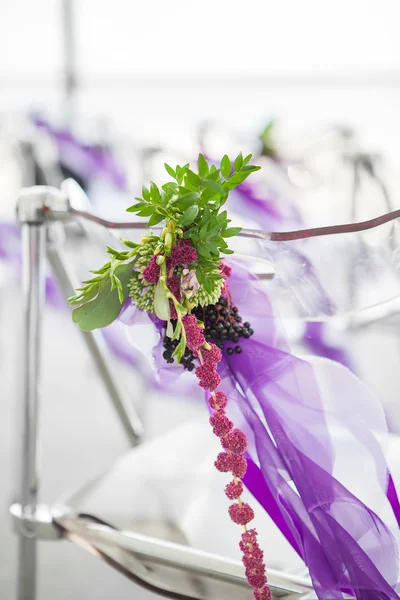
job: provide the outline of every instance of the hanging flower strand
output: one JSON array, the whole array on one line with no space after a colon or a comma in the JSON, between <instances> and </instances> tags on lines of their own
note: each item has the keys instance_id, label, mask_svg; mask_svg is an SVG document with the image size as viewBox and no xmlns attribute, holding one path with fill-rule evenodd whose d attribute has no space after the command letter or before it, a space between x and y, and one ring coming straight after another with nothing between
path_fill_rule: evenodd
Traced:
<instances>
[{"instance_id":1,"label":"hanging flower strand","mask_svg":"<svg viewBox=\"0 0 400 600\"><path fill-rule=\"evenodd\" d=\"M198 173L191 170L189 164L174 169L166 164L165 169L174 181L164 184L160 189L154 183L142 188L142 197L128 210L148 219L149 228L165 220L165 225L159 236L145 234L139 244L121 239L127 250L116 250L106 247L111 260L100 268L69 301L74 306L73 319L84 330L105 327L118 317L122 305L128 297L139 309L156 315L165 325L163 355L167 363L179 362L188 372L194 369L200 387L210 393L208 400L212 413L209 420L215 435L221 440L222 450L216 458L215 466L220 472L232 473L232 480L225 488L225 495L233 502L228 509L231 520L244 528L239 546L242 552L246 577L256 600L271 599L262 552L257 542L257 531L246 527L254 518L254 510L241 498L244 487L242 481L247 469L247 462L244 456L247 446L246 435L232 423L226 413L228 398L222 390L218 390L221 380L217 369L223 350L229 354L241 352L240 338L247 339L254 333L249 323L243 321L229 293L228 279L231 269L221 261L223 254L232 254L226 240L240 232L239 227L229 227L230 221L223 207L231 190L260 168L250 164L251 154L244 158L239 153L233 164L225 154L219 167L210 166L201 154L198 160Z\"/></svg>"}]
</instances>

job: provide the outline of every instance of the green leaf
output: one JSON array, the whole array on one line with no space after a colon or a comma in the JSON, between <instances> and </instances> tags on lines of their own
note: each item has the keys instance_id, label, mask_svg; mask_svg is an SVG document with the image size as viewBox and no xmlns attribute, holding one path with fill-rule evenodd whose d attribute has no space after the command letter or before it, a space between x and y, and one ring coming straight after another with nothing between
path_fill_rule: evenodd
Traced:
<instances>
[{"instance_id":1,"label":"green leaf","mask_svg":"<svg viewBox=\"0 0 400 600\"><path fill-rule=\"evenodd\" d=\"M232 190L245 180L246 180L251 173L260 169L260 167L252 166L245 166L238 172L236 172L232 175L223 183L223 187L227 190Z\"/></svg>"},{"instance_id":2,"label":"green leaf","mask_svg":"<svg viewBox=\"0 0 400 600\"><path fill-rule=\"evenodd\" d=\"M204 274L202 270L203 269L198 268L197 270L196 268L196 276L199 283L201 286L204 282Z\"/></svg>"},{"instance_id":3,"label":"green leaf","mask_svg":"<svg viewBox=\"0 0 400 600\"><path fill-rule=\"evenodd\" d=\"M243 157L241 152L236 158L234 162L234 171L239 171L241 168L243 164ZM251 159L251 154L250 157Z\"/></svg>"},{"instance_id":4,"label":"green leaf","mask_svg":"<svg viewBox=\"0 0 400 600\"><path fill-rule=\"evenodd\" d=\"M126 239L120 238L120 240L123 244L129 248L134 249L138 247L138 244Z\"/></svg>"},{"instance_id":5,"label":"green leaf","mask_svg":"<svg viewBox=\"0 0 400 600\"><path fill-rule=\"evenodd\" d=\"M184 338L182 337L172 356L176 359L179 364L185 352L186 348L186 346Z\"/></svg>"},{"instance_id":6,"label":"green leaf","mask_svg":"<svg viewBox=\"0 0 400 600\"><path fill-rule=\"evenodd\" d=\"M164 166L168 174L175 179L176 179L176 174L173 168L166 163L164 163Z\"/></svg>"},{"instance_id":7,"label":"green leaf","mask_svg":"<svg viewBox=\"0 0 400 600\"><path fill-rule=\"evenodd\" d=\"M97 296L92 300L73 310L72 316L74 323L78 324L82 330L87 331L105 327L113 322L118 316L121 310L121 304L119 295L117 289L111 290L111 283L109 279L105 279L100 282ZM122 289L122 299L125 299L129 294L128 283L132 276L133 262L118 266L115 270L115 276L120 280Z\"/></svg>"},{"instance_id":8,"label":"green leaf","mask_svg":"<svg viewBox=\"0 0 400 600\"><path fill-rule=\"evenodd\" d=\"M176 204L179 208L184 209L189 206L199 201L199 193L195 192L190 192L185 194L182 197L177 200Z\"/></svg>"},{"instance_id":9,"label":"green leaf","mask_svg":"<svg viewBox=\"0 0 400 600\"><path fill-rule=\"evenodd\" d=\"M182 182L184 175L183 169L178 165L177 165L175 170L176 172L176 179L178 182L180 186Z\"/></svg>"},{"instance_id":10,"label":"green leaf","mask_svg":"<svg viewBox=\"0 0 400 600\"><path fill-rule=\"evenodd\" d=\"M161 196L159 190L157 186L154 182L151 182L150 187L150 194L151 198L155 204L160 204L161 202Z\"/></svg>"},{"instance_id":11,"label":"green leaf","mask_svg":"<svg viewBox=\"0 0 400 600\"><path fill-rule=\"evenodd\" d=\"M173 334L173 326L171 320L169 320L167 324L166 335L167 337L171 338Z\"/></svg>"},{"instance_id":12,"label":"green leaf","mask_svg":"<svg viewBox=\"0 0 400 600\"><path fill-rule=\"evenodd\" d=\"M261 167L260 166L252 165L246 165L242 167L241 172L249 173L257 171L261 169Z\"/></svg>"},{"instance_id":13,"label":"green leaf","mask_svg":"<svg viewBox=\"0 0 400 600\"><path fill-rule=\"evenodd\" d=\"M213 286L213 282L208 278L206 280L205 278L204 285L205 291L209 293L212 291Z\"/></svg>"},{"instance_id":14,"label":"green leaf","mask_svg":"<svg viewBox=\"0 0 400 600\"><path fill-rule=\"evenodd\" d=\"M120 261L124 261L130 258L130 254L128 251L124 251L120 252L113 249L107 246L107 252L112 255L115 259Z\"/></svg>"},{"instance_id":15,"label":"green leaf","mask_svg":"<svg viewBox=\"0 0 400 600\"><path fill-rule=\"evenodd\" d=\"M151 205L149 206L147 206L140 209L137 214L142 217L147 217L153 214L155 210L155 207Z\"/></svg>"},{"instance_id":16,"label":"green leaf","mask_svg":"<svg viewBox=\"0 0 400 600\"><path fill-rule=\"evenodd\" d=\"M223 193L224 191L223 187L217 182L210 179L204 179L203 183L207 188L215 193Z\"/></svg>"},{"instance_id":17,"label":"green leaf","mask_svg":"<svg viewBox=\"0 0 400 600\"><path fill-rule=\"evenodd\" d=\"M163 220L164 220L164 215L156 213L158 212L156 211L150 218L148 222L148 226L150 227L155 225L159 223Z\"/></svg>"},{"instance_id":18,"label":"green leaf","mask_svg":"<svg viewBox=\"0 0 400 600\"><path fill-rule=\"evenodd\" d=\"M109 270L110 266L111 266L111 262L108 262L105 264L100 268L96 270L92 270L89 272L96 274L102 274Z\"/></svg>"},{"instance_id":19,"label":"green leaf","mask_svg":"<svg viewBox=\"0 0 400 600\"><path fill-rule=\"evenodd\" d=\"M173 341L179 338L181 331L181 325L179 321L177 321L174 333L173 333L172 337L170 336L172 341Z\"/></svg>"},{"instance_id":20,"label":"green leaf","mask_svg":"<svg viewBox=\"0 0 400 600\"><path fill-rule=\"evenodd\" d=\"M213 165L211 166L215 168L214 169L210 169L210 171L207 177L207 180L218 181L216 180L220 181L221 177L220 178L220 173L218 169L216 169L215 165Z\"/></svg>"},{"instance_id":21,"label":"green leaf","mask_svg":"<svg viewBox=\"0 0 400 600\"><path fill-rule=\"evenodd\" d=\"M247 163L251 160L252 156L252 154L250 154L246 156L243 160L243 166L247 165Z\"/></svg>"},{"instance_id":22,"label":"green leaf","mask_svg":"<svg viewBox=\"0 0 400 600\"><path fill-rule=\"evenodd\" d=\"M139 202L126 209L127 212L138 212L141 208L149 206L148 205L148 204L144 202Z\"/></svg>"},{"instance_id":23,"label":"green leaf","mask_svg":"<svg viewBox=\"0 0 400 600\"><path fill-rule=\"evenodd\" d=\"M199 176L189 169L188 169L186 173L186 181L187 181L197 189L200 185L201 184L201 180Z\"/></svg>"},{"instance_id":24,"label":"green leaf","mask_svg":"<svg viewBox=\"0 0 400 600\"><path fill-rule=\"evenodd\" d=\"M82 305L84 303L89 302L95 299L97 296L99 292L99 287L98 285L94 285L90 290L90 285L89 287L89 291L82 294L78 294L69 298L68 299L69 304L73 305L74 304Z\"/></svg>"},{"instance_id":25,"label":"green leaf","mask_svg":"<svg viewBox=\"0 0 400 600\"><path fill-rule=\"evenodd\" d=\"M207 231L209 223L210 222L207 222L203 224L199 232L199 235L201 239L204 239L206 236Z\"/></svg>"},{"instance_id":26,"label":"green leaf","mask_svg":"<svg viewBox=\"0 0 400 600\"><path fill-rule=\"evenodd\" d=\"M122 284L119 278L114 275L112 277L112 284L113 282L112 288L116 287L117 290L120 303L123 304L124 300L124 296L123 291Z\"/></svg>"},{"instance_id":27,"label":"green leaf","mask_svg":"<svg viewBox=\"0 0 400 600\"><path fill-rule=\"evenodd\" d=\"M230 174L232 169L231 162L228 156L225 154L221 160L220 169L223 176L223 177L227 178Z\"/></svg>"},{"instance_id":28,"label":"green leaf","mask_svg":"<svg viewBox=\"0 0 400 600\"><path fill-rule=\"evenodd\" d=\"M187 208L179 220L179 224L184 227L190 225L194 220L197 216L199 211L199 207L196 205L192 205Z\"/></svg>"},{"instance_id":29,"label":"green leaf","mask_svg":"<svg viewBox=\"0 0 400 600\"><path fill-rule=\"evenodd\" d=\"M147 187L143 185L142 188L142 196L144 200L149 201L150 201L150 193Z\"/></svg>"},{"instance_id":30,"label":"green leaf","mask_svg":"<svg viewBox=\"0 0 400 600\"><path fill-rule=\"evenodd\" d=\"M198 172L201 178L205 178L208 175L209 171L209 166L203 154L199 154L198 159Z\"/></svg>"},{"instance_id":31,"label":"green leaf","mask_svg":"<svg viewBox=\"0 0 400 600\"><path fill-rule=\"evenodd\" d=\"M210 257L210 253L207 247L203 244L200 245L196 247L197 250L200 255L206 258L208 258Z\"/></svg>"},{"instance_id":32,"label":"green leaf","mask_svg":"<svg viewBox=\"0 0 400 600\"><path fill-rule=\"evenodd\" d=\"M207 249L212 253L215 254L219 255L219 251L217 246L214 242L209 240L206 244Z\"/></svg>"},{"instance_id":33,"label":"green leaf","mask_svg":"<svg viewBox=\"0 0 400 600\"><path fill-rule=\"evenodd\" d=\"M167 297L167 292L160 281L155 288L154 299L154 309L155 313L161 320L168 321L170 318L170 308L169 301Z\"/></svg>"},{"instance_id":34,"label":"green leaf","mask_svg":"<svg viewBox=\"0 0 400 600\"><path fill-rule=\"evenodd\" d=\"M171 182L167 182L167 183L161 186L163 191L171 196L176 193L177 189L177 183Z\"/></svg>"},{"instance_id":35,"label":"green leaf","mask_svg":"<svg viewBox=\"0 0 400 600\"><path fill-rule=\"evenodd\" d=\"M238 234L243 229L240 227L233 227L227 229L222 233L222 237L225 238L233 237L234 236Z\"/></svg>"}]
</instances>

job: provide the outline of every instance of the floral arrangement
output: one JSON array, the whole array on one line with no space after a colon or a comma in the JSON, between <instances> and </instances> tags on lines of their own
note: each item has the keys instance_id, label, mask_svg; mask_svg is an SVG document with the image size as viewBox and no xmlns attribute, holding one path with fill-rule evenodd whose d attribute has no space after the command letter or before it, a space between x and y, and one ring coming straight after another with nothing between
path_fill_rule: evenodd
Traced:
<instances>
[{"instance_id":1,"label":"floral arrangement","mask_svg":"<svg viewBox=\"0 0 400 600\"><path fill-rule=\"evenodd\" d=\"M240 339L244 341L254 334L249 322L243 322L238 309L233 303L229 289L230 267L222 262L223 255L233 254L226 241L240 232L241 228L231 226L224 206L231 191L260 168L250 164L251 154L244 158L240 153L232 163L226 154L222 159L219 167L208 164L203 155L199 156L197 173L188 164L174 168L166 164L165 169L172 179L160 188L154 183L142 188L142 196L127 210L147 219L149 228L165 222L160 235L146 234L138 244L122 239L127 250L119 251L106 247L111 260L93 273L94 277L87 281L69 301L74 306L73 320L85 330L106 326L117 318L125 301L130 301L143 311L153 314L164 323L164 358L168 363L179 362L188 371L194 371L200 385L208 394L208 401L211 411L210 424L214 433L221 441L222 450L216 458L215 466L219 471L232 473L232 481L225 487L225 494L233 502L229 508L230 520L244 528L240 543L247 580L253 589L256 600L271 599L262 552L257 542L257 530L246 528L255 516L250 505L242 501L243 485L242 481L247 469L246 451L248 442L245 433L235 426L225 412L229 398L219 387L221 380L217 367L222 357L221 350L227 345L227 354L241 353Z\"/></svg>"}]
</instances>

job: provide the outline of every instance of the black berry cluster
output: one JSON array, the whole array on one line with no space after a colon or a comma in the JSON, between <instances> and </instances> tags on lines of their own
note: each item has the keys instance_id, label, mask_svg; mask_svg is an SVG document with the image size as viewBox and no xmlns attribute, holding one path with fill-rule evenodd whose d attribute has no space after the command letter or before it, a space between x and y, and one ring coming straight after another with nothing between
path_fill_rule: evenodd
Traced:
<instances>
[{"instance_id":1,"label":"black berry cluster","mask_svg":"<svg viewBox=\"0 0 400 600\"><path fill-rule=\"evenodd\" d=\"M165 330L163 344L164 348L163 357L167 363L171 364L175 361L172 356L179 342L177 339L173 341L165 335L166 329ZM192 371L195 367L194 361L195 357L189 348L186 348L186 350L180 364L188 371ZM176 321L172 320L173 326L175 330L176 325Z\"/></svg>"},{"instance_id":2,"label":"black berry cluster","mask_svg":"<svg viewBox=\"0 0 400 600\"><path fill-rule=\"evenodd\" d=\"M239 343L240 338L249 339L254 332L249 323L242 320L237 307L231 304L225 298L221 297L216 305L208 305L206 308L198 307L192 311L197 318L205 324L204 334L206 341L214 343L222 350L226 349L227 354L232 355L234 352L241 353L243 349ZM163 356L167 363L171 364L175 361L172 356L179 342L176 340L172 341L166 334L165 328L163 344L164 348ZM182 366L188 371L192 371L195 367L194 361L196 357L187 347L185 353L181 361ZM172 320L173 326L175 330L176 321Z\"/></svg>"},{"instance_id":3,"label":"black berry cluster","mask_svg":"<svg viewBox=\"0 0 400 600\"><path fill-rule=\"evenodd\" d=\"M242 320L237 307L231 304L228 300L221 296L218 302L214 305L209 305L204 308L198 307L192 311L198 319L204 322L205 326L204 334L206 341L213 342L222 350L227 345L226 352L231 356L234 352L239 353L243 350L239 343L240 338L249 339L254 332L249 323Z\"/></svg>"}]
</instances>

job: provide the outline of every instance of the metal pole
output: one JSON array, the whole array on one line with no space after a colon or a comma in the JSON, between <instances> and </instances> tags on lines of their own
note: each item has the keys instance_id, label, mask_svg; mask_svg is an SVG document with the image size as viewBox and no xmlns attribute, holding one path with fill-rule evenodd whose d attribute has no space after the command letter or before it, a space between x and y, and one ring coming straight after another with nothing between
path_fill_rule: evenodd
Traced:
<instances>
[{"instance_id":1,"label":"metal pole","mask_svg":"<svg viewBox=\"0 0 400 600\"><path fill-rule=\"evenodd\" d=\"M143 435L143 426L139 417L130 401L125 397L117 383L110 367L109 353L103 337L100 331L96 330L87 332L82 331L82 335L107 390L120 421L131 445L134 446L139 443ZM74 277L65 259L57 245L57 240L51 239L48 245L47 257L53 273L61 289L63 294L66 298L75 294L75 290L79 283L74 281ZM53 225L49 230L50 236L58 233Z\"/></svg>"},{"instance_id":2,"label":"metal pole","mask_svg":"<svg viewBox=\"0 0 400 600\"><path fill-rule=\"evenodd\" d=\"M77 86L75 45L74 28L74 11L73 0L62 0L62 29L63 33L64 77L63 85L64 97L64 104L65 126L72 127L75 113L75 94Z\"/></svg>"},{"instance_id":3,"label":"metal pole","mask_svg":"<svg viewBox=\"0 0 400 600\"><path fill-rule=\"evenodd\" d=\"M39 383L41 328L41 318L44 300L45 282L44 275L45 245L45 224L22 224L23 272L23 339L21 379L23 383L22 400L22 434L20 439L21 457L19 491L19 501L22 512L19 533L18 596L18 600L35 600L36 592L37 551L35 533L32 529L32 519L34 520L38 502L37 447L39 403Z\"/></svg>"}]
</instances>

